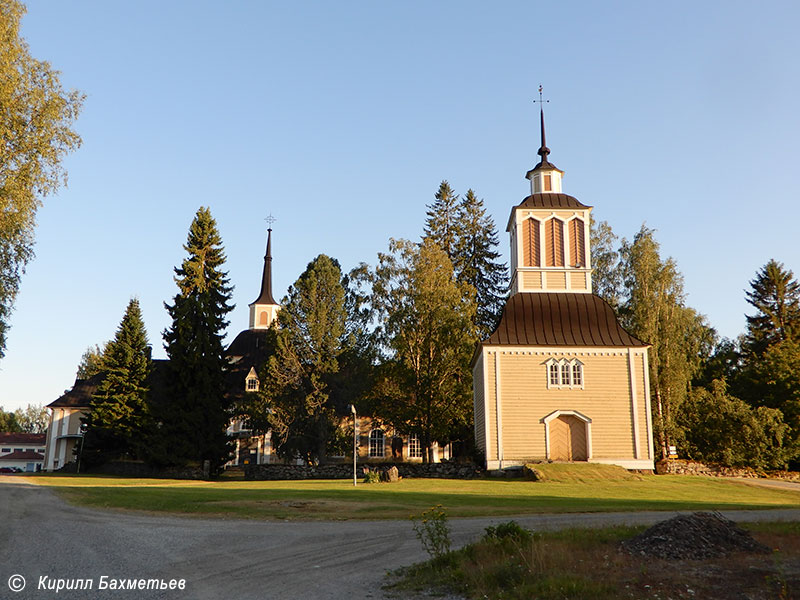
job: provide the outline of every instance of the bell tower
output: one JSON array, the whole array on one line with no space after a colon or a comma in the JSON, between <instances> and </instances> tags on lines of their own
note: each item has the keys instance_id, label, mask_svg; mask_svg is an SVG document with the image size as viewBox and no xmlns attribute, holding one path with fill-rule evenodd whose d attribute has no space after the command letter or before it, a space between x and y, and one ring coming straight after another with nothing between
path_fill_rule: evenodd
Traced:
<instances>
[{"instance_id":1,"label":"bell tower","mask_svg":"<svg viewBox=\"0 0 800 600\"><path fill-rule=\"evenodd\" d=\"M512 209L507 228L511 238L511 294L522 292L555 292L592 293L590 244L589 237L591 207L582 204L576 198L562 193L562 180L564 173L549 161L550 150L546 144L542 91L540 85L540 125L541 145L537 152L541 161L525 175L531 186L531 194L523 202Z\"/></svg>"},{"instance_id":2,"label":"bell tower","mask_svg":"<svg viewBox=\"0 0 800 600\"><path fill-rule=\"evenodd\" d=\"M266 250L266 254L264 258L264 267L262 277L261 292L258 298L249 305L249 329L253 330L264 329L268 329L276 317L280 306L274 299L272 295L272 286L271 265L272 261L271 248L271 236L272 230L271 225L275 219L270 215L267 219L269 224Z\"/></svg>"}]
</instances>

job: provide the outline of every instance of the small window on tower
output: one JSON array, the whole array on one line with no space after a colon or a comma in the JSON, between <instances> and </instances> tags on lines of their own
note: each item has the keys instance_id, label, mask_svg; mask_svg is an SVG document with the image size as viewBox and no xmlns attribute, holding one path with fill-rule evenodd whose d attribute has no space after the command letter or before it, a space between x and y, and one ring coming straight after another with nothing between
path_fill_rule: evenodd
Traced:
<instances>
[{"instance_id":1,"label":"small window on tower","mask_svg":"<svg viewBox=\"0 0 800 600\"><path fill-rule=\"evenodd\" d=\"M552 191L552 176L550 175L544 175L544 192L548 192Z\"/></svg>"},{"instance_id":2,"label":"small window on tower","mask_svg":"<svg viewBox=\"0 0 800 600\"><path fill-rule=\"evenodd\" d=\"M259 390L259 382L257 378L251 377L246 379L246 391L253 392Z\"/></svg>"},{"instance_id":3,"label":"small window on tower","mask_svg":"<svg viewBox=\"0 0 800 600\"><path fill-rule=\"evenodd\" d=\"M549 378L550 386L558 386L560 382L559 375L559 364L554 362L549 365Z\"/></svg>"},{"instance_id":4,"label":"small window on tower","mask_svg":"<svg viewBox=\"0 0 800 600\"><path fill-rule=\"evenodd\" d=\"M259 320L259 324L262 325L268 325L268 321L269 317L267 311L263 311L260 313Z\"/></svg>"}]
</instances>

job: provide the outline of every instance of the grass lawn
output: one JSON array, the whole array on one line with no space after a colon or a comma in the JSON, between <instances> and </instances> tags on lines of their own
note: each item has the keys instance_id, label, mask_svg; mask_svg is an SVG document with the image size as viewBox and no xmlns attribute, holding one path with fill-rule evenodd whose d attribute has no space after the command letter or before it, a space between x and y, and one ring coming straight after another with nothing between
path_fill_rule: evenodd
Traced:
<instances>
[{"instance_id":1,"label":"grass lawn","mask_svg":"<svg viewBox=\"0 0 800 600\"><path fill-rule=\"evenodd\" d=\"M800 508L800 491L764 488L733 481L708 477L635 475L622 471L605 473L591 468L581 472L552 465L541 482L507 479L454 480L442 479L405 479L396 483L360 484L354 489L351 481L191 481L117 478L94 476L60 476L38 475L26 477L31 482L52 488L69 502L85 506L239 518L297 520L403 519L441 503L450 517L503 516L543 513L667 510L706 510L788 508Z\"/></svg>"}]
</instances>

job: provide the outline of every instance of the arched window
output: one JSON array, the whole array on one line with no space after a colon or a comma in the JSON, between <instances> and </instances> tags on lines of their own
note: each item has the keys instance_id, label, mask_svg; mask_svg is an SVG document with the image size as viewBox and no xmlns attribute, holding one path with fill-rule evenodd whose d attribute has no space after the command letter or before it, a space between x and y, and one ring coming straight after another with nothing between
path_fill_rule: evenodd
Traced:
<instances>
[{"instance_id":1,"label":"arched window","mask_svg":"<svg viewBox=\"0 0 800 600\"><path fill-rule=\"evenodd\" d=\"M550 267L564 267L564 255L563 222L556 218L551 218L545 222L545 266Z\"/></svg>"},{"instance_id":2,"label":"arched window","mask_svg":"<svg viewBox=\"0 0 800 600\"><path fill-rule=\"evenodd\" d=\"M540 232L539 230L540 222L532 218L528 218L523 224L523 266L527 266L540 267Z\"/></svg>"},{"instance_id":3,"label":"arched window","mask_svg":"<svg viewBox=\"0 0 800 600\"><path fill-rule=\"evenodd\" d=\"M259 317L259 324L265 326L269 324L268 319L269 321L269 316L267 311L261 311Z\"/></svg>"},{"instance_id":4,"label":"arched window","mask_svg":"<svg viewBox=\"0 0 800 600\"><path fill-rule=\"evenodd\" d=\"M584 223L581 219L575 218L569 222L570 248L570 256L571 266L583 267L586 266L585 252Z\"/></svg>"},{"instance_id":5,"label":"arched window","mask_svg":"<svg viewBox=\"0 0 800 600\"><path fill-rule=\"evenodd\" d=\"M547 385L548 389L584 389L583 364L577 359L568 359L564 358L560 359L551 358L545 363L547 370Z\"/></svg>"},{"instance_id":6,"label":"arched window","mask_svg":"<svg viewBox=\"0 0 800 600\"><path fill-rule=\"evenodd\" d=\"M385 438L383 430L379 429L375 429L370 432L369 437L369 458L384 458L385 452Z\"/></svg>"}]
</instances>

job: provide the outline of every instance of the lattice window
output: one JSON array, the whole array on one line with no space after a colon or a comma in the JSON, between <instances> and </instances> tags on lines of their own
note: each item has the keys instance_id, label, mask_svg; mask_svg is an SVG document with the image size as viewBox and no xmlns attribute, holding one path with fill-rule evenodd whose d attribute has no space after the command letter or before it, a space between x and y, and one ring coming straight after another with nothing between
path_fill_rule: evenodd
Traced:
<instances>
[{"instance_id":1,"label":"lattice window","mask_svg":"<svg viewBox=\"0 0 800 600\"><path fill-rule=\"evenodd\" d=\"M409 458L422 458L422 450L420 440L418 434L410 434L408 441L408 454Z\"/></svg>"},{"instance_id":2,"label":"lattice window","mask_svg":"<svg viewBox=\"0 0 800 600\"><path fill-rule=\"evenodd\" d=\"M584 389L584 379L583 364L577 359L558 359L552 358L545 363L547 368L547 387L550 389Z\"/></svg>"}]
</instances>

